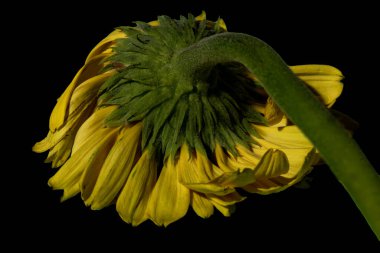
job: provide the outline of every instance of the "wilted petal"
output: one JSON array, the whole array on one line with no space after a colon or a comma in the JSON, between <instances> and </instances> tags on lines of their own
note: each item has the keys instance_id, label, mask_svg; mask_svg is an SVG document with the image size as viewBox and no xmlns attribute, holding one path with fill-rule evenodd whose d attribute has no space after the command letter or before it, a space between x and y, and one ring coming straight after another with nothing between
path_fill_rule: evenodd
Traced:
<instances>
[{"instance_id":1,"label":"wilted petal","mask_svg":"<svg viewBox=\"0 0 380 253\"><path fill-rule=\"evenodd\" d=\"M118 39L127 37L126 36L126 34L120 30L119 29L115 29L114 31L110 33L107 37L100 41L91 51L87 57L86 62L86 63L90 61L95 57L111 47L115 42Z\"/></svg>"},{"instance_id":2,"label":"wilted petal","mask_svg":"<svg viewBox=\"0 0 380 253\"><path fill-rule=\"evenodd\" d=\"M275 128L258 125L254 125L255 129L261 138L254 137L256 142L258 142L262 147L269 148L312 148L313 146L309 140L306 137L300 130L297 126L291 125L293 126L288 126L281 128Z\"/></svg>"},{"instance_id":3,"label":"wilted petal","mask_svg":"<svg viewBox=\"0 0 380 253\"><path fill-rule=\"evenodd\" d=\"M231 187L235 179L236 183L240 179L244 177L247 173L242 173L239 171L234 172L229 169L230 174L224 172L219 168L213 164L211 162L206 155L198 151L196 151L190 156L189 149L186 144L181 147L179 159L177 164L180 182L188 188L195 191L203 193L212 193L218 195L225 195L230 193L234 191ZM240 177L236 176L240 174ZM222 183L226 183L223 185Z\"/></svg>"},{"instance_id":4,"label":"wilted petal","mask_svg":"<svg viewBox=\"0 0 380 253\"><path fill-rule=\"evenodd\" d=\"M67 121L60 128L53 131L51 130L49 131L47 136L41 141L35 144L32 149L36 152L43 152L47 150L52 148L60 142L63 141L69 143L61 143L60 145L69 147L69 150L71 150L72 139L77 133L78 129L81 125L90 115L93 111L96 104L96 94L98 89L103 82L114 73L110 71L101 75L94 77L83 83L75 89L70 102L70 110L66 109L69 111Z\"/></svg>"},{"instance_id":5,"label":"wilted petal","mask_svg":"<svg viewBox=\"0 0 380 253\"><path fill-rule=\"evenodd\" d=\"M282 149L282 150L286 155L288 159L289 163L289 169L287 173L281 175L282 177L287 178L294 178L298 176L301 172L302 168L306 165L310 167L311 166L316 164L319 160L319 156L315 149L314 148L308 149L310 148L306 148L304 149Z\"/></svg>"},{"instance_id":6,"label":"wilted petal","mask_svg":"<svg viewBox=\"0 0 380 253\"><path fill-rule=\"evenodd\" d=\"M257 179L264 178L271 178L288 172L289 168L289 164L286 155L280 150L276 150L270 149L265 152L265 153L260 161L257 165L254 170L254 175Z\"/></svg>"},{"instance_id":7,"label":"wilted petal","mask_svg":"<svg viewBox=\"0 0 380 253\"><path fill-rule=\"evenodd\" d=\"M107 106L109 107L104 107L100 108L93 113L80 127L77 133L76 134L72 150L73 155L86 141L94 137L92 135L100 129L105 128L104 123L105 118L114 110L115 110L116 106Z\"/></svg>"},{"instance_id":8,"label":"wilted petal","mask_svg":"<svg viewBox=\"0 0 380 253\"><path fill-rule=\"evenodd\" d=\"M77 86L86 81L99 83L101 84L102 82L96 79L101 78L105 81L105 77L110 77L106 75L101 75L98 77L100 70L104 67L103 60L111 54L107 54L105 55L101 55L93 59L87 63L79 70L70 84L66 89L62 95L58 98L56 106L54 107L50 117L49 126L50 131L54 132L62 126L65 122L68 116L69 112L69 106L73 93ZM91 78L92 80L87 80Z\"/></svg>"},{"instance_id":9,"label":"wilted petal","mask_svg":"<svg viewBox=\"0 0 380 253\"><path fill-rule=\"evenodd\" d=\"M104 139L103 137L102 143L92 154L89 160L87 165L84 169L80 182L81 196L85 203L88 205L87 200L90 196L92 192L103 164L107 157L109 152L116 141L117 135L118 130L119 132L119 128L115 128L110 130L108 129L103 129L108 130L107 133L103 133Z\"/></svg>"},{"instance_id":10,"label":"wilted petal","mask_svg":"<svg viewBox=\"0 0 380 253\"><path fill-rule=\"evenodd\" d=\"M95 104L97 100L97 94L101 86L105 81L116 73L116 71L112 70L92 77L90 77L83 82L78 86L75 89L72 95L69 105L69 111L68 109L69 114L73 113L81 104L86 103L91 103L91 102Z\"/></svg>"},{"instance_id":11,"label":"wilted petal","mask_svg":"<svg viewBox=\"0 0 380 253\"><path fill-rule=\"evenodd\" d=\"M208 195L208 197L214 206L225 216L229 217L234 212L235 208L235 204L242 201L246 198L242 196L235 191L227 195L223 196Z\"/></svg>"},{"instance_id":12,"label":"wilted petal","mask_svg":"<svg viewBox=\"0 0 380 253\"><path fill-rule=\"evenodd\" d=\"M228 158L230 158L228 154L224 151L220 144L217 143L215 147L215 154L216 162L219 168L221 168L222 172L230 172L235 171L241 168L233 162L234 161Z\"/></svg>"},{"instance_id":13,"label":"wilted petal","mask_svg":"<svg viewBox=\"0 0 380 253\"><path fill-rule=\"evenodd\" d=\"M142 123L139 123L130 127L124 127L118 137L118 139L110 151L106 159L100 172L92 193L86 204L91 205L91 209L100 209L112 203L124 185L128 177L130 172L137 160L139 143L141 136Z\"/></svg>"},{"instance_id":14,"label":"wilted petal","mask_svg":"<svg viewBox=\"0 0 380 253\"><path fill-rule=\"evenodd\" d=\"M207 182L191 183L182 183L187 187L195 191L207 194L214 194L218 196L224 196L231 193L235 191L234 187L241 187L251 183L255 181L254 172L250 169L244 169L231 172L226 172L215 178Z\"/></svg>"},{"instance_id":15,"label":"wilted petal","mask_svg":"<svg viewBox=\"0 0 380 253\"><path fill-rule=\"evenodd\" d=\"M194 191L200 192L202 193L209 194L211 193L219 196L223 196L233 192L235 191L234 189L227 186L225 186L210 182L206 182L202 183L183 183L186 187Z\"/></svg>"},{"instance_id":16,"label":"wilted petal","mask_svg":"<svg viewBox=\"0 0 380 253\"><path fill-rule=\"evenodd\" d=\"M155 160L149 153L149 151L145 151L140 158L136 164L133 168L128 178L126 183L121 192L117 200L116 204L116 208L119 214L124 221L133 225L137 225L144 221L148 218L146 215L146 210L148 203L150 197L156 180L157 174L157 165ZM165 196L159 196L163 198Z\"/></svg>"},{"instance_id":17,"label":"wilted petal","mask_svg":"<svg viewBox=\"0 0 380 253\"><path fill-rule=\"evenodd\" d=\"M162 169L161 173L150 198L147 213L149 217L154 223L158 225L162 225L166 226L175 221L179 219L185 215L188 209L190 202L190 194L189 189L179 182L178 175L178 167L176 166L172 157L169 157L165 163Z\"/></svg>"},{"instance_id":18,"label":"wilted petal","mask_svg":"<svg viewBox=\"0 0 380 253\"><path fill-rule=\"evenodd\" d=\"M207 182L223 173L224 172L210 162L206 154L203 154L202 152L195 150L191 154L189 147L185 143L180 150L179 158L177 162L178 173L180 182L184 184L187 184L203 182Z\"/></svg>"},{"instance_id":19,"label":"wilted petal","mask_svg":"<svg viewBox=\"0 0 380 253\"><path fill-rule=\"evenodd\" d=\"M93 134L92 138L88 139L75 154L73 154L70 158L58 171L54 176L49 179L49 185L55 189L64 189L68 186L79 183L81 177L84 171L89 167L93 166L97 161L96 156L104 152L109 153L107 149L110 141L112 141L115 136L117 129L101 129L94 134Z\"/></svg>"},{"instance_id":20,"label":"wilted petal","mask_svg":"<svg viewBox=\"0 0 380 253\"><path fill-rule=\"evenodd\" d=\"M53 133L53 132L49 131L46 137L41 141L36 143L31 149L35 152L44 152L52 148L65 138L68 136L76 135L75 134L81 123L86 120L88 116L85 112L91 107L91 104L86 103L81 105L77 110L70 115L65 125L61 128Z\"/></svg>"},{"instance_id":21,"label":"wilted petal","mask_svg":"<svg viewBox=\"0 0 380 253\"><path fill-rule=\"evenodd\" d=\"M204 194L193 191L191 191L191 205L193 209L197 215L203 218L207 218L211 216L212 215L214 211L214 207L212 203Z\"/></svg>"},{"instance_id":22,"label":"wilted petal","mask_svg":"<svg viewBox=\"0 0 380 253\"><path fill-rule=\"evenodd\" d=\"M339 96L341 95L343 89L343 85L341 81L343 77L342 73L334 67L326 65L300 65L298 66L290 66L291 70L302 80L306 82L309 87L320 97L322 101L327 107L331 107Z\"/></svg>"},{"instance_id":23,"label":"wilted petal","mask_svg":"<svg viewBox=\"0 0 380 253\"><path fill-rule=\"evenodd\" d=\"M70 157L71 151L72 146L74 142L74 136L72 135L68 135L59 142L53 147L51 149L48 154L47 158L45 160L46 163L52 162L52 168L56 168L62 166L67 160Z\"/></svg>"},{"instance_id":24,"label":"wilted petal","mask_svg":"<svg viewBox=\"0 0 380 253\"><path fill-rule=\"evenodd\" d=\"M293 162L292 160L289 160L290 165L291 164L288 172L279 176L270 178L264 178L258 179L255 183L248 186L243 189L253 193L265 194L269 194L282 191L297 183L304 178L305 175L311 171L312 167L318 160L318 156L313 148L312 150L305 155L301 157L297 157L297 162ZM299 166L300 159L304 162ZM294 157L290 156L290 159L294 159Z\"/></svg>"},{"instance_id":25,"label":"wilted petal","mask_svg":"<svg viewBox=\"0 0 380 253\"><path fill-rule=\"evenodd\" d=\"M269 97L268 96L267 102L265 106L264 116L267 120L269 125L271 126L275 126L274 125L278 127L282 126L286 126L288 123L287 119L281 110L275 102Z\"/></svg>"},{"instance_id":26,"label":"wilted petal","mask_svg":"<svg viewBox=\"0 0 380 253\"><path fill-rule=\"evenodd\" d=\"M73 197L79 193L80 193L80 187L78 182L74 181L72 183L66 186L65 186L62 197L60 198L61 202L66 201L68 199Z\"/></svg>"}]
</instances>

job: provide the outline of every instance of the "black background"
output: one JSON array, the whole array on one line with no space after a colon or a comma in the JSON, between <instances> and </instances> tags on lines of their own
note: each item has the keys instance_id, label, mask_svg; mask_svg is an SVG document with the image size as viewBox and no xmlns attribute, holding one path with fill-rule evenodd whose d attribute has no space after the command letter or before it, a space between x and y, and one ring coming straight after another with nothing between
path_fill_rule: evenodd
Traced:
<instances>
[{"instance_id":1,"label":"black background","mask_svg":"<svg viewBox=\"0 0 380 253\"><path fill-rule=\"evenodd\" d=\"M9 178L3 207L9 214L6 219L8 234L13 238L21 238L30 247L46 248L51 243L54 250L69 245L89 247L106 245L120 247L126 251L137 245L140 251L152 246L178 250L210 248L219 249L253 250L263 247L270 251L276 247L285 250L308 250L316 247L327 248L335 245L342 249L348 246L361 246L363 252L371 252L371 247L377 245L375 236L348 195L326 166L318 166L311 174L312 180L310 189L292 188L280 193L267 196L253 195L238 205L233 217L225 218L216 211L211 218L204 220L196 216L191 209L184 218L164 228L157 227L148 221L137 227L132 227L121 220L112 206L101 211L92 211L85 207L78 196L60 204L61 193L53 191L47 186L47 179L55 173L49 164L43 164L46 154L33 154L31 148L34 143L44 138L48 130L48 119L56 100L69 83L91 49L117 26L130 25L136 20L149 21L163 14L176 18L189 12L196 15L205 10L209 19L215 20L220 16L225 20L229 31L248 33L262 39L273 47L289 65L313 63L334 65L345 74L345 87L342 95L334 108L350 115L361 124L355 134L355 138L376 168L380 167L375 143L379 141L377 130L378 101L375 89L378 84L378 75L379 39L374 36L378 33L378 18L375 14L375 7L365 3L338 5L328 2L295 3L288 5L267 1L265 5L255 1L202 2L198 1L175 3L164 1L152 3L145 1L125 1L121 3L108 1L88 4L70 4L58 1L45 4L23 4L15 8L11 19L3 22L9 29L10 38L4 50L12 54L8 59L17 60L11 64L13 83L11 94L20 94L17 100L22 109L17 111L22 121L14 124L16 129L22 128L12 138L14 146L11 166L6 170L18 173Z\"/></svg>"}]
</instances>

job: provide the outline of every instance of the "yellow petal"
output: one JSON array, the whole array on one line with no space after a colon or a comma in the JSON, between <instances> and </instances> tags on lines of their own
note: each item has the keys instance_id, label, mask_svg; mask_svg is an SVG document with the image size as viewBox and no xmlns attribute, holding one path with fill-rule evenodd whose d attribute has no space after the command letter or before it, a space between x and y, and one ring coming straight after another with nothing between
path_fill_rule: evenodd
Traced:
<instances>
[{"instance_id":1,"label":"yellow petal","mask_svg":"<svg viewBox=\"0 0 380 253\"><path fill-rule=\"evenodd\" d=\"M68 185L64 188L63 194L60 200L62 202L67 200L68 199L73 197L79 193L80 193L80 189L79 182L73 182L72 184Z\"/></svg>"},{"instance_id":2,"label":"yellow petal","mask_svg":"<svg viewBox=\"0 0 380 253\"><path fill-rule=\"evenodd\" d=\"M185 184L192 183L207 182L216 177L222 174L222 171L210 162L206 155L196 150L193 154L190 154L187 144L181 146L179 158L177 164L179 178L180 182Z\"/></svg>"},{"instance_id":3,"label":"yellow petal","mask_svg":"<svg viewBox=\"0 0 380 253\"><path fill-rule=\"evenodd\" d=\"M270 194L273 193L278 192L280 191L279 187L280 188L279 184L275 182L271 179L267 178L263 178L259 179L253 184L245 186L243 189L251 193L258 193L264 195Z\"/></svg>"},{"instance_id":4,"label":"yellow petal","mask_svg":"<svg viewBox=\"0 0 380 253\"><path fill-rule=\"evenodd\" d=\"M234 192L224 196L219 196L211 194L207 195L207 196L213 203L217 203L222 205L225 206L232 205L242 201L247 198L242 196L237 192L235 190Z\"/></svg>"},{"instance_id":5,"label":"yellow petal","mask_svg":"<svg viewBox=\"0 0 380 253\"><path fill-rule=\"evenodd\" d=\"M289 66L292 71L297 75L327 75L338 76L343 77L343 75L341 71L340 71L336 68L332 66L327 65L307 64L308 65L303 65Z\"/></svg>"},{"instance_id":6,"label":"yellow petal","mask_svg":"<svg viewBox=\"0 0 380 253\"><path fill-rule=\"evenodd\" d=\"M208 195L208 197L212 203L224 216L229 217L235 210L235 206L234 204L242 201L247 197L243 197L235 191L234 192L224 196L222 196Z\"/></svg>"},{"instance_id":7,"label":"yellow petal","mask_svg":"<svg viewBox=\"0 0 380 253\"><path fill-rule=\"evenodd\" d=\"M116 72L115 70L111 70L109 71L108 71L90 78L83 82L78 86L75 89L72 95L69 106L69 114L73 113L82 103L86 103L90 101L96 102L97 98L97 94L101 85L110 77L114 75Z\"/></svg>"},{"instance_id":8,"label":"yellow petal","mask_svg":"<svg viewBox=\"0 0 380 253\"><path fill-rule=\"evenodd\" d=\"M204 195L204 194L192 191L191 194L191 205L193 209L197 215L203 218L207 218L211 216L212 215L214 211L214 207L210 200Z\"/></svg>"},{"instance_id":9,"label":"yellow petal","mask_svg":"<svg viewBox=\"0 0 380 253\"><path fill-rule=\"evenodd\" d=\"M83 172L87 167L91 165L95 157L94 155L101 150L104 145L107 144L107 138L114 134L115 129L102 129L92 135L92 138L88 139L76 153L72 155L68 161L62 166L54 176L49 179L49 185L55 189L65 189L65 187L74 183L78 183L81 176Z\"/></svg>"},{"instance_id":10,"label":"yellow petal","mask_svg":"<svg viewBox=\"0 0 380 253\"><path fill-rule=\"evenodd\" d=\"M107 157L100 172L93 191L86 204L91 206L92 209L97 210L109 205L113 202L117 195L125 184L131 170L135 164L140 138L141 140L141 134L142 124L139 123L131 127L124 127L123 131L119 135L118 139L112 148Z\"/></svg>"},{"instance_id":11,"label":"yellow petal","mask_svg":"<svg viewBox=\"0 0 380 253\"><path fill-rule=\"evenodd\" d=\"M75 136L79 128L83 123L90 115L94 108L96 104L97 99L96 94L99 88L107 78L113 74L113 71L109 71L88 80L84 82L75 89L72 96L70 103L69 112L69 117L65 125L58 130L53 134L54 137L50 144L54 145L59 141L62 150L66 148L66 153L72 152L71 150ZM60 159L60 163L64 162L64 159ZM62 139L60 138L65 137Z\"/></svg>"},{"instance_id":12,"label":"yellow petal","mask_svg":"<svg viewBox=\"0 0 380 253\"><path fill-rule=\"evenodd\" d=\"M227 31L227 28L225 23L223 19L219 18L216 22L217 25L225 31Z\"/></svg>"},{"instance_id":13,"label":"yellow petal","mask_svg":"<svg viewBox=\"0 0 380 253\"><path fill-rule=\"evenodd\" d=\"M265 109L264 115L270 125L277 123L282 119L283 115L283 114L279 107L274 102L270 97L268 97Z\"/></svg>"},{"instance_id":14,"label":"yellow petal","mask_svg":"<svg viewBox=\"0 0 380 253\"><path fill-rule=\"evenodd\" d=\"M149 217L154 223L158 225L162 225L166 226L175 221L179 219L185 215L188 209L190 202L190 194L189 189L180 183L178 177L178 167L174 163L174 159L170 156L165 163L162 169L161 173L152 193L148 206L147 213Z\"/></svg>"},{"instance_id":15,"label":"yellow petal","mask_svg":"<svg viewBox=\"0 0 380 253\"><path fill-rule=\"evenodd\" d=\"M218 203L212 201L213 204L216 209L226 217L230 217L235 211L236 207L235 205L227 205L225 206Z\"/></svg>"},{"instance_id":16,"label":"yellow petal","mask_svg":"<svg viewBox=\"0 0 380 253\"><path fill-rule=\"evenodd\" d=\"M205 193L213 193L215 194L224 195L234 191L226 186L220 185L211 181L216 178L217 178L223 174L223 171L219 168L211 163L211 162L205 155L198 151L195 151L196 154L190 155L188 147L185 143L181 148L179 157L177 165L179 177L179 181L184 185L190 189L200 192Z\"/></svg>"},{"instance_id":17,"label":"yellow petal","mask_svg":"<svg viewBox=\"0 0 380 253\"><path fill-rule=\"evenodd\" d=\"M233 172L227 172L223 174L219 177L213 180L213 182L229 187L234 188L242 187L246 185L254 182L256 177L256 174L252 169L248 168L244 168Z\"/></svg>"},{"instance_id":18,"label":"yellow petal","mask_svg":"<svg viewBox=\"0 0 380 253\"><path fill-rule=\"evenodd\" d=\"M263 155L256 152L253 152L253 149L249 149L241 145L236 145L236 150L238 151L238 155L236 158L236 162L242 165L239 165L239 168L255 168L256 166L260 161ZM254 147L258 147L259 148L258 146L254 145ZM229 158L232 159L233 159L233 157Z\"/></svg>"},{"instance_id":19,"label":"yellow petal","mask_svg":"<svg viewBox=\"0 0 380 253\"><path fill-rule=\"evenodd\" d=\"M52 148L64 138L68 136L73 136L79 127L81 123L87 119L89 111L92 107L92 103L83 103L71 114L70 114L65 125L58 130L53 133L52 131L49 131L46 137L41 141L36 143L32 148L33 151L38 153L47 151L47 150Z\"/></svg>"},{"instance_id":20,"label":"yellow petal","mask_svg":"<svg viewBox=\"0 0 380 253\"><path fill-rule=\"evenodd\" d=\"M159 21L157 20L152 21L148 22L148 24L154 27L157 26L159 26Z\"/></svg>"},{"instance_id":21,"label":"yellow petal","mask_svg":"<svg viewBox=\"0 0 380 253\"><path fill-rule=\"evenodd\" d=\"M257 156L261 156L268 153L268 149L278 149L279 155L277 165L271 168L277 167L277 169L269 169L270 165L259 164L257 168L261 167L261 171L257 169L257 181L243 188L250 192L255 192L263 194L267 194L280 191L285 189L301 180L305 174L311 170L311 166L318 162L318 156L313 147L313 146L303 134L296 126L288 126L281 128L268 127L255 125L253 125L262 138L254 138L258 142L260 146L254 145L252 147L252 153ZM242 151L239 152L243 154L241 157L249 157L250 153L239 147ZM289 164L283 167L281 164ZM263 163L265 159L264 159L259 163ZM238 157L237 161L242 158Z\"/></svg>"},{"instance_id":22,"label":"yellow petal","mask_svg":"<svg viewBox=\"0 0 380 253\"><path fill-rule=\"evenodd\" d=\"M107 157L109 152L116 141L117 135L119 128L115 128L113 129L104 129L105 133L104 137L101 141L102 144L96 149L92 152L91 157L86 167L85 167L82 175L80 181L81 197L87 205L86 199L87 200L91 194L97 180L99 174L104 162Z\"/></svg>"},{"instance_id":23,"label":"yellow petal","mask_svg":"<svg viewBox=\"0 0 380 253\"><path fill-rule=\"evenodd\" d=\"M270 178L264 178L258 179L255 183L248 186L244 188L246 190L252 193L257 193L265 195L282 191L299 182L304 178L304 176L310 172L313 164L317 161L318 157L314 149L305 156L303 156L303 162L300 167L291 166L289 172L279 176Z\"/></svg>"},{"instance_id":24,"label":"yellow petal","mask_svg":"<svg viewBox=\"0 0 380 253\"><path fill-rule=\"evenodd\" d=\"M97 99L96 94L101 84L109 77L113 75L114 71L109 71L102 74L91 78L77 87L73 93L71 100L68 114L68 118L64 124L60 128L53 131L50 130L46 138L39 142L35 144L32 150L36 152L43 152L50 149L65 138L72 139L76 134L78 129L82 124L89 116L94 109ZM67 146L71 151L71 146Z\"/></svg>"},{"instance_id":25,"label":"yellow petal","mask_svg":"<svg viewBox=\"0 0 380 253\"><path fill-rule=\"evenodd\" d=\"M202 11L201 14L196 17L195 18L196 21L201 21L206 20L206 12L204 11Z\"/></svg>"},{"instance_id":26,"label":"yellow petal","mask_svg":"<svg viewBox=\"0 0 380 253\"><path fill-rule=\"evenodd\" d=\"M231 193L234 192L234 189L227 186L223 186L218 184L207 182L203 182L205 183L183 183L186 187L194 191L195 191L207 194L211 194L211 193L219 196L223 196Z\"/></svg>"},{"instance_id":27,"label":"yellow petal","mask_svg":"<svg viewBox=\"0 0 380 253\"><path fill-rule=\"evenodd\" d=\"M150 196L156 180L157 174L157 166L156 162L154 158L150 156L149 151L145 151L137 163L132 170L128 178L126 183L121 192L117 200L116 204L116 208L119 214L124 221L133 225L137 225L146 220L147 218L146 214L146 210ZM160 197L164 198L163 196Z\"/></svg>"},{"instance_id":28,"label":"yellow petal","mask_svg":"<svg viewBox=\"0 0 380 253\"><path fill-rule=\"evenodd\" d=\"M301 65L297 66L290 66L291 70L302 80L306 82L315 93L320 97L322 101L326 106L331 107L339 96L341 95L343 89L343 85L340 81L343 79L343 75L339 70L334 67L326 65Z\"/></svg>"},{"instance_id":29,"label":"yellow petal","mask_svg":"<svg viewBox=\"0 0 380 253\"><path fill-rule=\"evenodd\" d=\"M258 125L254 125L255 129L261 138L252 137L259 143L260 146L267 148L312 148L313 146L311 143L299 129L297 126L291 125L293 126L288 126L281 128L277 128L269 127Z\"/></svg>"},{"instance_id":30,"label":"yellow petal","mask_svg":"<svg viewBox=\"0 0 380 253\"><path fill-rule=\"evenodd\" d=\"M50 117L49 126L50 131L54 132L55 131L63 125L66 119L68 111L68 106L72 93L76 87L78 83L72 82L65 90L63 94L59 97Z\"/></svg>"},{"instance_id":31,"label":"yellow petal","mask_svg":"<svg viewBox=\"0 0 380 253\"><path fill-rule=\"evenodd\" d=\"M263 103L259 103L255 102L257 103L252 103L250 106L251 109L262 114L265 114L265 106L267 106Z\"/></svg>"},{"instance_id":32,"label":"yellow petal","mask_svg":"<svg viewBox=\"0 0 380 253\"><path fill-rule=\"evenodd\" d=\"M255 168L254 171L254 175L257 179L262 178L271 178L288 172L289 168L289 164L286 156L284 152L277 150L270 149L265 152L265 153L259 163Z\"/></svg>"},{"instance_id":33,"label":"yellow petal","mask_svg":"<svg viewBox=\"0 0 380 253\"><path fill-rule=\"evenodd\" d=\"M45 161L47 163L52 162L52 168L57 168L63 165L70 156L71 152L71 150L74 140L74 136L72 135L68 135L56 144L49 152L47 157Z\"/></svg>"},{"instance_id":34,"label":"yellow petal","mask_svg":"<svg viewBox=\"0 0 380 253\"><path fill-rule=\"evenodd\" d=\"M77 132L74 142L72 150L73 155L88 139L90 139L94 133L100 129L104 128L104 121L107 116L114 110L118 107L115 106L107 106L109 107L104 107L100 108L97 110L82 124Z\"/></svg>"},{"instance_id":35,"label":"yellow petal","mask_svg":"<svg viewBox=\"0 0 380 253\"><path fill-rule=\"evenodd\" d=\"M218 167L224 172L230 172L238 170L240 167L230 159L229 158L229 157L223 149L219 143L218 142L215 146L215 156ZM220 172L219 175L221 174Z\"/></svg>"},{"instance_id":36,"label":"yellow petal","mask_svg":"<svg viewBox=\"0 0 380 253\"><path fill-rule=\"evenodd\" d=\"M91 51L87 57L86 62L87 63L88 62L93 58L100 54L109 48L114 44L116 40L122 38L126 38L126 34L120 30L119 29L115 29L114 31L110 33L107 37L100 41Z\"/></svg>"},{"instance_id":37,"label":"yellow petal","mask_svg":"<svg viewBox=\"0 0 380 253\"><path fill-rule=\"evenodd\" d=\"M53 109L50 117L49 126L50 131L54 132L62 126L67 118L69 110L69 103L71 99L73 93L76 87L83 82L99 74L99 71L105 66L102 62L106 56L101 54L99 57L96 57L87 63L79 70L70 84L65 90L63 94L58 98L57 103Z\"/></svg>"},{"instance_id":38,"label":"yellow petal","mask_svg":"<svg viewBox=\"0 0 380 253\"><path fill-rule=\"evenodd\" d=\"M312 149L281 149L286 155L288 159L289 163L289 171L286 173L281 175L282 177L287 178L293 178L297 177L300 173L305 163L309 166L315 165L318 161L319 160L319 156L315 150L316 149L310 148Z\"/></svg>"},{"instance_id":39,"label":"yellow petal","mask_svg":"<svg viewBox=\"0 0 380 253\"><path fill-rule=\"evenodd\" d=\"M314 81L306 81L309 86L317 93L322 101L327 107L331 107L335 102L336 100L341 94L343 90L343 85L341 82L337 81L324 81L316 80Z\"/></svg>"},{"instance_id":40,"label":"yellow petal","mask_svg":"<svg viewBox=\"0 0 380 253\"><path fill-rule=\"evenodd\" d=\"M255 174L254 170L250 169L243 169L232 172L226 172L214 179L207 183L208 184L213 185L220 186L224 189L226 188L230 188L232 189L236 187L241 187L254 182L255 180ZM220 194L214 193L218 196Z\"/></svg>"}]
</instances>

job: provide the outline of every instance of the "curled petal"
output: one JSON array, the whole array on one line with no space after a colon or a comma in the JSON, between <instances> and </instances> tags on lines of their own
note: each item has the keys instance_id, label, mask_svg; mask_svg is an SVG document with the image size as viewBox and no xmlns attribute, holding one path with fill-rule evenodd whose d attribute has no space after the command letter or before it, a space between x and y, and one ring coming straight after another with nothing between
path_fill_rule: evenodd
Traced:
<instances>
[{"instance_id":1,"label":"curled petal","mask_svg":"<svg viewBox=\"0 0 380 253\"><path fill-rule=\"evenodd\" d=\"M297 158L303 160L301 167L297 164L291 165L289 170L287 173L277 176L269 178L262 178L258 179L255 183L248 185L243 188L247 191L253 193L265 194L269 194L282 191L295 184L299 182L303 179L305 175L311 171L312 167L318 159L318 154L317 156L313 148L307 155L301 158Z\"/></svg>"},{"instance_id":2,"label":"curled petal","mask_svg":"<svg viewBox=\"0 0 380 253\"><path fill-rule=\"evenodd\" d=\"M184 183L185 186L195 191L207 194L213 194L219 196L224 196L229 194L235 192L235 187L241 187L254 182L255 180L255 174L253 170L249 169L244 169L231 172L226 172L214 179L208 182L202 183Z\"/></svg>"},{"instance_id":3,"label":"curled petal","mask_svg":"<svg viewBox=\"0 0 380 253\"><path fill-rule=\"evenodd\" d=\"M282 150L276 150L270 149L265 152L265 153L260 161L254 170L254 175L257 179L262 178L270 178L287 173L289 169L289 165L287 157Z\"/></svg>"},{"instance_id":4,"label":"curled petal","mask_svg":"<svg viewBox=\"0 0 380 253\"><path fill-rule=\"evenodd\" d=\"M225 216L228 217L235 211L235 204L242 201L246 198L242 196L235 191L231 193L223 196L209 195L208 196L208 197L216 208Z\"/></svg>"},{"instance_id":5,"label":"curled petal","mask_svg":"<svg viewBox=\"0 0 380 253\"><path fill-rule=\"evenodd\" d=\"M339 96L341 95L343 89L343 85L341 81L343 78L343 74L336 68L331 66L325 65L301 65L297 66L290 66L291 70L302 80L320 97L322 102L328 107L331 107Z\"/></svg>"},{"instance_id":6,"label":"curled petal","mask_svg":"<svg viewBox=\"0 0 380 253\"><path fill-rule=\"evenodd\" d=\"M86 62L86 63L90 61L95 57L111 47L115 42L118 39L127 37L126 36L126 34L120 30L118 29L116 29L112 32L105 38L96 45L91 51L87 57Z\"/></svg>"}]
</instances>

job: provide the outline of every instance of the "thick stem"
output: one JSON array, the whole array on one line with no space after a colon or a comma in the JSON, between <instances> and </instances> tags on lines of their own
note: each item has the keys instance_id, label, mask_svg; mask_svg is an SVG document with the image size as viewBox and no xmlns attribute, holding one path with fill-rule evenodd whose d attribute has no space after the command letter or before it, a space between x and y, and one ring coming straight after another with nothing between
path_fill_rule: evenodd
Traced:
<instances>
[{"instance_id":1,"label":"thick stem","mask_svg":"<svg viewBox=\"0 0 380 253\"><path fill-rule=\"evenodd\" d=\"M176 56L174 65L180 67L181 75L195 75L219 63L230 62L239 62L245 65L258 79L267 92L291 120L296 124L315 146L338 180L345 188L380 241L380 178L376 171L370 163L355 141L344 128L320 102L305 85L302 81L295 76L281 58L272 48L262 41L250 35L237 33L223 33L209 37L186 49Z\"/></svg>"}]
</instances>

